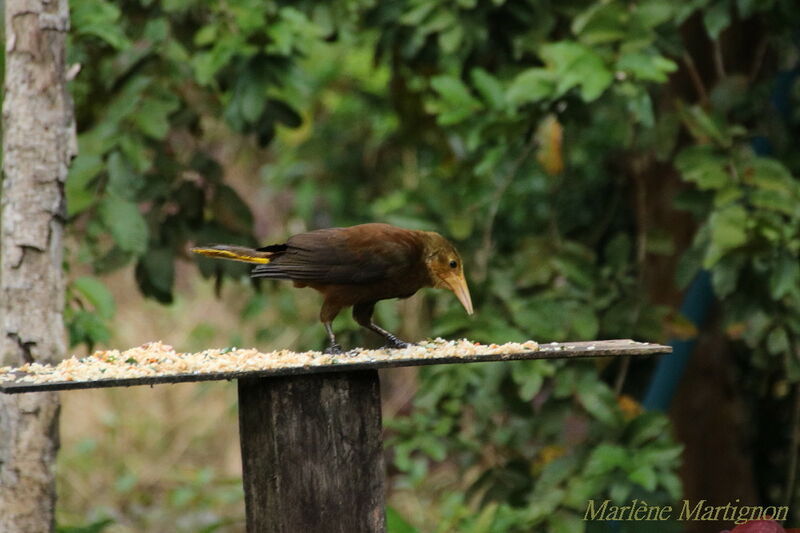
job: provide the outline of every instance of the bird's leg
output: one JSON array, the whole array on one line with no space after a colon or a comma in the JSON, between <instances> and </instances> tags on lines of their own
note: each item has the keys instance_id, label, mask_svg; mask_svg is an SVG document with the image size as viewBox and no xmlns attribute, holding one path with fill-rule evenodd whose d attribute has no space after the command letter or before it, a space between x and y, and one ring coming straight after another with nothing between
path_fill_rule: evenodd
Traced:
<instances>
[{"instance_id":1,"label":"bird's leg","mask_svg":"<svg viewBox=\"0 0 800 533\"><path fill-rule=\"evenodd\" d=\"M375 324L372 320L372 315L374 310L375 302L354 305L353 312L353 316L358 324L380 335L386 339L388 348L405 348L412 345L400 339L391 333Z\"/></svg>"},{"instance_id":2,"label":"bird's leg","mask_svg":"<svg viewBox=\"0 0 800 533\"><path fill-rule=\"evenodd\" d=\"M332 322L324 322L323 324L327 333L329 340L329 345L324 351L325 353L330 354L339 354L343 353L341 346L336 342L334 334L332 330Z\"/></svg>"},{"instance_id":3,"label":"bird's leg","mask_svg":"<svg viewBox=\"0 0 800 533\"><path fill-rule=\"evenodd\" d=\"M324 301L320 314L320 318L325 328L329 341L329 346L323 351L328 354L339 354L343 353L341 346L337 343L332 328L332 322L340 310L342 308L332 304L327 301Z\"/></svg>"}]
</instances>

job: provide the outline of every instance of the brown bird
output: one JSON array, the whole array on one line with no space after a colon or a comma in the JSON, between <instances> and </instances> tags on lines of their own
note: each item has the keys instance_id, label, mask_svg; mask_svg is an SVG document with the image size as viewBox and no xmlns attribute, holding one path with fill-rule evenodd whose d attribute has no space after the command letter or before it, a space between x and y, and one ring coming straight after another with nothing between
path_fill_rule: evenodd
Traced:
<instances>
[{"instance_id":1,"label":"brown bird","mask_svg":"<svg viewBox=\"0 0 800 533\"><path fill-rule=\"evenodd\" d=\"M258 264L251 272L251 277L292 280L295 287L310 287L322 293L324 299L320 314L330 342L327 352L338 353L342 351L332 331L332 322L342 309L353 305L353 316L358 324L384 337L389 347L400 348L410 345L372 322L375 303L385 299L410 297L423 287L443 288L453 292L469 314L473 313L471 298L464 275L462 261L455 247L438 233L404 229L381 223L371 223L351 227L322 229L292 236L284 244L275 244L256 249L226 245L192 248L193 252L206 256Z\"/></svg>"}]
</instances>

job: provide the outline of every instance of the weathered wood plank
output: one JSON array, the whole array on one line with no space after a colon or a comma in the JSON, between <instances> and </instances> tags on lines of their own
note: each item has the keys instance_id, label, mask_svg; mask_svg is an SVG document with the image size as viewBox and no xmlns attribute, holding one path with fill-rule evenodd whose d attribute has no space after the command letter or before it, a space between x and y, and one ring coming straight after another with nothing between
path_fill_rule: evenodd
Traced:
<instances>
[{"instance_id":1,"label":"weathered wood plank","mask_svg":"<svg viewBox=\"0 0 800 533\"><path fill-rule=\"evenodd\" d=\"M325 533L376 533L385 531L384 504L384 477L379 382L377 369L333 374L239 379L239 416L247 522L247 531L251 533L294 533L303 531Z\"/></svg>"},{"instance_id":2,"label":"weathered wood plank","mask_svg":"<svg viewBox=\"0 0 800 533\"><path fill-rule=\"evenodd\" d=\"M323 366L304 366L240 372L227 372L184 374L140 377L128 379L110 379L87 381L55 382L38 384L17 381L0 383L0 392L11 394L29 392L99 388L107 387L153 385L157 384L272 377L342 372L409 366L542 359L655 355L671 353L672 349L668 346L622 339L616 340L553 343L542 345L538 351L499 355L473 355L461 357L416 358L376 360L369 362L348 363L346 355L341 356L337 363Z\"/></svg>"}]
</instances>

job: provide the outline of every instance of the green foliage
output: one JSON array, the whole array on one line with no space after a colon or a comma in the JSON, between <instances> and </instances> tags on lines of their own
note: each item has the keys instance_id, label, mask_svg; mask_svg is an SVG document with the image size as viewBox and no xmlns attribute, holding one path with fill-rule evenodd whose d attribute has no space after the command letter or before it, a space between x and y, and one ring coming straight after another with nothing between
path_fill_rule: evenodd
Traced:
<instances>
[{"instance_id":1,"label":"green foliage","mask_svg":"<svg viewBox=\"0 0 800 533\"><path fill-rule=\"evenodd\" d=\"M101 519L84 526L56 526L56 533L100 533L107 529L106 528L114 523L112 519Z\"/></svg>"},{"instance_id":2,"label":"green foliage","mask_svg":"<svg viewBox=\"0 0 800 533\"><path fill-rule=\"evenodd\" d=\"M706 219L696 236L691 250L684 259L684 268L690 271L703 267L711 270L714 289L718 297L726 303L726 320L728 328L734 330L744 327L743 338L752 350L751 364L765 368L783 368L792 382L800 379L800 354L797 350L800 333L800 183L784 162L776 158L756 156L743 140L744 128L725 119L724 110L717 104L715 116L696 107L682 113L688 128L697 137L699 144L685 148L676 157L676 166L686 180L695 184L702 193L695 205L696 214Z\"/></svg>"},{"instance_id":3,"label":"green foliage","mask_svg":"<svg viewBox=\"0 0 800 533\"><path fill-rule=\"evenodd\" d=\"M254 245L250 208L226 182L219 161L210 155L219 116L235 132L264 146L273 138L277 124L298 128L302 119L281 94L288 73L309 42L322 36L318 27L310 22L301 11L272 2L205 3L201 2L162 3L130 1L118 5L102 0L81 0L71 3L73 28L69 51L70 61L81 64L83 70L72 84L79 127L80 152L71 169L66 186L68 212L80 246L76 254L101 274L135 262L137 283L144 294L165 303L172 301L175 257L180 255L188 242L234 242ZM68 315L73 343L107 340L105 317L73 309ZM204 263L203 275L241 274L234 266Z\"/></svg>"},{"instance_id":4,"label":"green foliage","mask_svg":"<svg viewBox=\"0 0 800 533\"><path fill-rule=\"evenodd\" d=\"M433 463L447 458L466 472L480 472L475 480L464 487L466 498L481 502L481 516L459 512L443 520L435 531L503 531L560 530L583 531L582 518L588 498L609 499L622 503L635 496L651 502L671 502L680 496L680 483L674 471L682 449L667 435L667 421L661 414L643 413L628 399L618 401L610 389L597 379L593 365L559 361L535 361L493 365L465 365L457 369L436 368L424 369L423 379L431 386L417 395L412 415L389 422L396 435L391 443L395 464L407 477L402 488L421 491ZM491 468L485 464L486 457L492 457ZM467 505L467 499L459 499L460 505Z\"/></svg>"},{"instance_id":5,"label":"green foliage","mask_svg":"<svg viewBox=\"0 0 800 533\"><path fill-rule=\"evenodd\" d=\"M387 531L390 533L419 533L419 531L408 523L393 507L387 507L386 512L386 521Z\"/></svg>"},{"instance_id":6,"label":"green foliage","mask_svg":"<svg viewBox=\"0 0 800 533\"><path fill-rule=\"evenodd\" d=\"M74 280L68 287L67 294L69 304L65 310L65 320L67 324L71 344L86 343L91 349L96 343L109 341L110 333L105 323L113 318L115 311L115 303L113 297L106 287L97 278L84 276Z\"/></svg>"},{"instance_id":7,"label":"green foliage","mask_svg":"<svg viewBox=\"0 0 800 533\"><path fill-rule=\"evenodd\" d=\"M478 316L468 319L449 294L426 295L420 325L428 334L495 342L533 338L543 342L599 338L665 339L665 319L673 310L652 303L647 269L649 259L680 254L677 282L685 287L700 268L710 269L729 335L753 349L745 370L784 371L793 382L800 379L797 340L800 330L800 161L790 140L800 124L800 116L778 118L765 111L775 65L790 62L790 32L800 20L800 11L792 0L599 1L407 0L392 2L125 1L79 0L72 2L74 28L69 59L84 66L73 86L81 128L79 153L66 184L71 228L80 246L72 260L90 263L99 274L133 263L141 292L166 303L172 300L176 261L188 242L252 243L253 214L228 177L219 145L240 149L263 163L258 180L290 207L285 226L294 229L378 220L447 233L463 251ZM681 490L676 471L680 453L662 415L638 412L634 403L614 395L597 367L574 363L540 362L424 369L411 413L392 419L397 486L422 491L442 468L469 473L431 497L437 531L583 531L580 511L588 496L674 502ZM72 342L104 342L113 307L98 284L79 280L71 286L68 317ZM654 227L647 214L670 209L656 181L671 179L673 167L687 185L675 202L697 225L690 247L673 227ZM726 45L725 32L747 28L771 28L762 38L769 62ZM285 318L298 314L292 295L275 288L268 300ZM241 277L236 265L199 260L203 276ZM391 530L411 531L426 519L390 512ZM268 306L259 294L243 310L242 320L251 320ZM750 141L762 134L773 140L772 154L754 153ZM701 28L703 46L683 40L691 27ZM307 348L319 346L321 331L302 336ZM379 318L391 328L398 317L379 308ZM800 101L796 81L789 98ZM200 340L212 325L197 327ZM260 342L274 339L266 327Z\"/></svg>"}]
</instances>

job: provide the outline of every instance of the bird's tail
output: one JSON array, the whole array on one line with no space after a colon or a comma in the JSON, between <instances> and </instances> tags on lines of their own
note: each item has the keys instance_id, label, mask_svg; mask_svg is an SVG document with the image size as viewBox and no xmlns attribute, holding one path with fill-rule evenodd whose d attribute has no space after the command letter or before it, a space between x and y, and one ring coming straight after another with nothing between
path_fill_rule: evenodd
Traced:
<instances>
[{"instance_id":1,"label":"bird's tail","mask_svg":"<svg viewBox=\"0 0 800 533\"><path fill-rule=\"evenodd\" d=\"M259 264L269 264L275 252L261 251L245 247L232 245L215 245L207 247L195 247L191 249L192 252L209 257L233 260L243 262Z\"/></svg>"}]
</instances>

